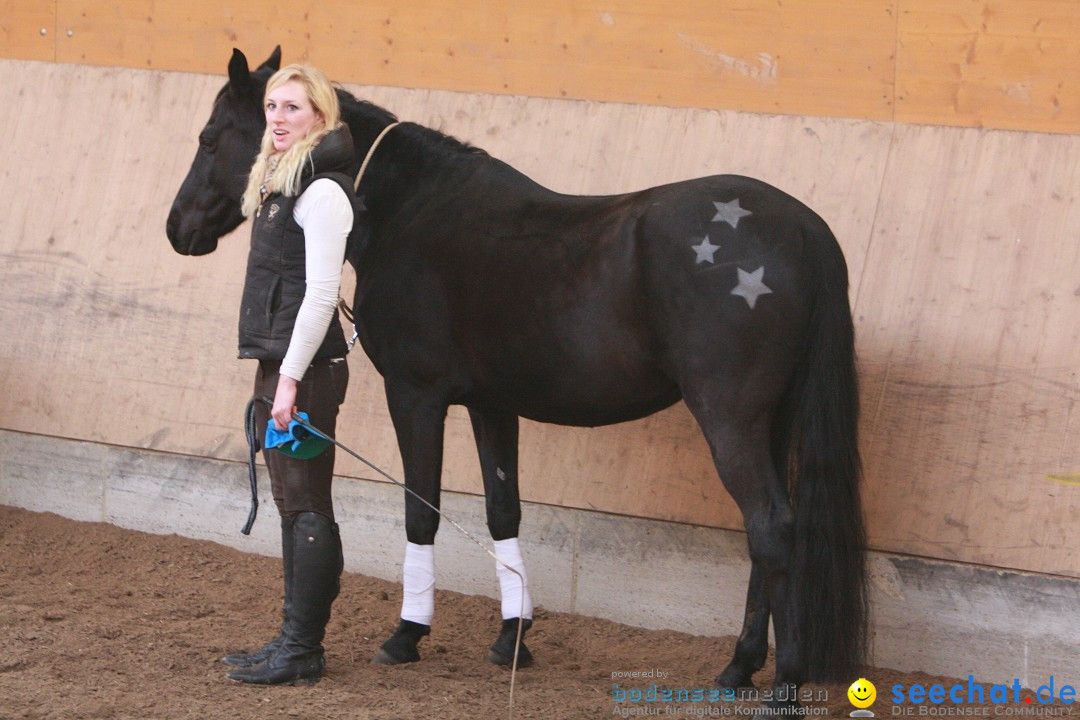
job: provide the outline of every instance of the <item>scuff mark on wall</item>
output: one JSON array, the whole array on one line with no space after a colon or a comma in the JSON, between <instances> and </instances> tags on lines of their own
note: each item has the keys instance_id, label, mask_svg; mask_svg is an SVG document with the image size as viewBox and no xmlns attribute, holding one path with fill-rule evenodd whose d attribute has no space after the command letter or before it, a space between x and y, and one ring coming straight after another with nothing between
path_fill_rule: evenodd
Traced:
<instances>
[{"instance_id":1,"label":"scuff mark on wall","mask_svg":"<svg viewBox=\"0 0 1080 720\"><path fill-rule=\"evenodd\" d=\"M776 85L778 80L778 62L772 54L767 52L758 52L754 61L742 59L726 54L714 49L684 33L676 33L679 42L691 51L708 59L722 70L730 70L753 80L762 85Z\"/></svg>"},{"instance_id":2,"label":"scuff mark on wall","mask_svg":"<svg viewBox=\"0 0 1080 720\"><path fill-rule=\"evenodd\" d=\"M1001 91L1004 96L1021 103L1025 105L1030 105L1032 100L1030 86L1024 82L1017 82L1019 83L1005 84L1001 85Z\"/></svg>"}]
</instances>

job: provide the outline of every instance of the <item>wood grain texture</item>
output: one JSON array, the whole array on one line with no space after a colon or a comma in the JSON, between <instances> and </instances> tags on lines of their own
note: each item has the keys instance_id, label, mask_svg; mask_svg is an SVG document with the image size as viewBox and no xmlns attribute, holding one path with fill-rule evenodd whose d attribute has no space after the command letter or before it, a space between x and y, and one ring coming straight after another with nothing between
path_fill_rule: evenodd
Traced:
<instances>
[{"instance_id":1,"label":"wood grain texture","mask_svg":"<svg viewBox=\"0 0 1080 720\"><path fill-rule=\"evenodd\" d=\"M515 4L473 0L418 0L406 4L375 0L330 4L306 1L268 6L259 0L160 2L137 0L103 3L98 0L1 0L0 5L0 57L137 68L215 73L232 46L260 55L281 43L288 61L305 60L319 65L345 83L690 107L1068 133L1080 133L1080 81L1074 73L1080 59L1080 6L1072 0L747 0L611 0L607 3L552 0Z\"/></svg>"},{"instance_id":2,"label":"wood grain texture","mask_svg":"<svg viewBox=\"0 0 1080 720\"><path fill-rule=\"evenodd\" d=\"M55 61L57 23L56 2L39 0L0 0L0 57L6 57L44 61Z\"/></svg>"},{"instance_id":3,"label":"wood grain texture","mask_svg":"<svg viewBox=\"0 0 1080 720\"><path fill-rule=\"evenodd\" d=\"M896 120L904 122L1080 133L1080 80L1075 69L1080 65L1080 4L1070 0L902 0L898 34Z\"/></svg>"},{"instance_id":4,"label":"wood grain texture","mask_svg":"<svg viewBox=\"0 0 1080 720\"><path fill-rule=\"evenodd\" d=\"M894 20L891 0L799 0L782 6L770 0L663 2L659 0L615 0L605 3L558 0L523 4L491 3L486 0L422 0L405 4L374 0L334 4L303 2L272 6L253 0L224 4L202 0L178 3L131 0L106 6L97 0L58 0L60 22L73 33L57 42L58 61L103 65L208 72L218 72L218 58L233 46L268 50L280 42L290 59L317 63L342 82L658 104L884 118L890 113Z\"/></svg>"},{"instance_id":5,"label":"wood grain texture","mask_svg":"<svg viewBox=\"0 0 1080 720\"><path fill-rule=\"evenodd\" d=\"M1080 388L1080 247L1075 240L1080 214L1074 191L1080 181L1080 137L899 126L868 258L856 302L867 415L866 452L872 522L884 543L900 536L909 552L1002 565L1039 567L1051 572L1076 575L1080 554L1075 518L1080 510L1080 488L1051 479L1080 467L1080 430L1076 414Z\"/></svg>"}]
</instances>

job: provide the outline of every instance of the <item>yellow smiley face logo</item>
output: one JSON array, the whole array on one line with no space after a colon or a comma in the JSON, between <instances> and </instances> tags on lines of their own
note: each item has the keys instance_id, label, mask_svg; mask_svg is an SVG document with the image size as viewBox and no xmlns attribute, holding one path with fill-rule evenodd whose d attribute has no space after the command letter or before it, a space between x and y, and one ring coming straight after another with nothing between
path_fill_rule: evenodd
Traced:
<instances>
[{"instance_id":1,"label":"yellow smiley face logo","mask_svg":"<svg viewBox=\"0 0 1080 720\"><path fill-rule=\"evenodd\" d=\"M872 683L864 678L860 678L851 685L848 690L848 697L851 704L857 708L866 708L873 704L876 698L876 688Z\"/></svg>"}]
</instances>

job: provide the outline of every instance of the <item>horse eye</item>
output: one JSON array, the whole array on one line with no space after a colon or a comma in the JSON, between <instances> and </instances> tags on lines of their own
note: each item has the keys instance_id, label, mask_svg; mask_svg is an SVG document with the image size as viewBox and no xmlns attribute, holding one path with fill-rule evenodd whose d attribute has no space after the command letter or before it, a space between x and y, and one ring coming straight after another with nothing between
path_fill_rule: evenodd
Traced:
<instances>
[{"instance_id":1,"label":"horse eye","mask_svg":"<svg viewBox=\"0 0 1080 720\"><path fill-rule=\"evenodd\" d=\"M209 153L213 153L216 149L216 139L200 136L199 140L200 148Z\"/></svg>"}]
</instances>

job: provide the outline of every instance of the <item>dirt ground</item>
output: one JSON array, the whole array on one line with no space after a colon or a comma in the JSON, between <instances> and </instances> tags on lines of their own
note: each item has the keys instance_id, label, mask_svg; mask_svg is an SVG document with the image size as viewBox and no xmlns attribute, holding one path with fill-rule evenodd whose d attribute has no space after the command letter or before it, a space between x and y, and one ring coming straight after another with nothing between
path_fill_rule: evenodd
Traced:
<instances>
[{"instance_id":1,"label":"dirt ground","mask_svg":"<svg viewBox=\"0 0 1080 720\"><path fill-rule=\"evenodd\" d=\"M498 605L493 599L439 592L433 634L421 644L422 661L403 667L371 666L368 661L395 626L400 603L400 585L354 574L345 575L326 639L328 675L315 687L251 687L229 682L219 658L228 652L255 647L276 633L280 610L280 561L176 536L157 536L0 506L0 718L97 718L302 719L511 718L509 671L483 662L498 627ZM654 681L667 688L706 688L730 655L735 638L712 638L634 628L602 620L540 610L528 640L538 662L517 674L512 711L513 718L680 717L749 717L753 702L614 702L613 686L647 692ZM906 708L917 718L930 706L892 706L889 690L895 683L952 686L954 679L868 668L865 674L879 689L873 710L878 718L899 716ZM998 717L1036 710L1045 715L1050 706L1024 702L1033 694L1025 690L1018 705L936 705L935 712ZM807 686L816 698L806 704L812 716L847 717L852 710L843 687ZM665 672L666 679L613 680L613 673ZM1072 706L1055 705L1049 714L1067 717ZM768 687L771 662L757 680Z\"/></svg>"}]
</instances>

